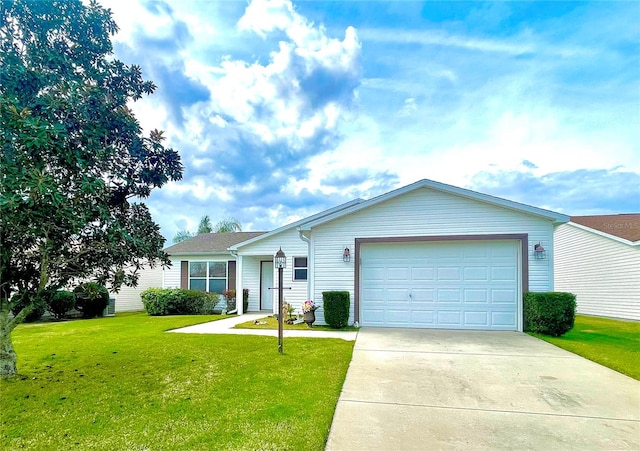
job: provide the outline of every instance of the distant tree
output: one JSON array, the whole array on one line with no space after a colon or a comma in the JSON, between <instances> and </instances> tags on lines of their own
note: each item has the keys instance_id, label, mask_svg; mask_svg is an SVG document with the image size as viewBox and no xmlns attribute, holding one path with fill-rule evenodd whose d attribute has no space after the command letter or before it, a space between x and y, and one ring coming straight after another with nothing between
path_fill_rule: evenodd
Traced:
<instances>
[{"instance_id":1,"label":"distant tree","mask_svg":"<svg viewBox=\"0 0 640 451\"><path fill-rule=\"evenodd\" d=\"M115 290L123 284L135 285L142 264L170 264L168 257L163 251L164 239L145 204L134 200L147 198L153 189L181 178L183 168L178 153L163 146L163 132L154 130L147 137L127 104L151 93L157 88L152 82L143 80L140 67L126 65L113 57L110 38L118 29L109 12L93 1L85 4L80 0L2 0L0 10L0 376L16 374L16 357L11 340L11 332L33 308L29 304L10 320L8 312L10 294L17 292L34 301L50 290L65 286L77 279L92 279Z\"/></svg>"},{"instance_id":2,"label":"distant tree","mask_svg":"<svg viewBox=\"0 0 640 451\"><path fill-rule=\"evenodd\" d=\"M197 233L193 233L187 230L181 230L176 233L173 238L173 243L175 244L191 238L199 234L210 233L225 233L241 231L242 227L240 222L236 219L231 217L220 221L214 226L211 225L211 221L209 215L203 215L199 224Z\"/></svg>"},{"instance_id":3,"label":"distant tree","mask_svg":"<svg viewBox=\"0 0 640 451\"><path fill-rule=\"evenodd\" d=\"M211 233L213 230L210 217L208 215L204 215L201 219L198 228L197 234Z\"/></svg>"},{"instance_id":4,"label":"distant tree","mask_svg":"<svg viewBox=\"0 0 640 451\"><path fill-rule=\"evenodd\" d=\"M173 238L173 243L175 244L184 241L193 237L194 235L190 232L187 230L181 230L177 232L176 233Z\"/></svg>"},{"instance_id":5,"label":"distant tree","mask_svg":"<svg viewBox=\"0 0 640 451\"><path fill-rule=\"evenodd\" d=\"M217 233L234 232L238 232L242 230L241 223L237 219L230 217L219 222L214 226L213 230Z\"/></svg>"}]
</instances>

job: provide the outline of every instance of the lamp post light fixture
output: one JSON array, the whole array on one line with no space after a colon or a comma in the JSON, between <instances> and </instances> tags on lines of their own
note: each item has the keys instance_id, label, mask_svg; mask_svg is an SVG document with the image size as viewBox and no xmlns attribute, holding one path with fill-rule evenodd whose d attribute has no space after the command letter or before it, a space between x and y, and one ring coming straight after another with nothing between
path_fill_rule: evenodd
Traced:
<instances>
[{"instance_id":1,"label":"lamp post light fixture","mask_svg":"<svg viewBox=\"0 0 640 451\"><path fill-rule=\"evenodd\" d=\"M350 262L351 258L351 254L350 250L348 246L345 246L344 250L343 251L343 262Z\"/></svg>"},{"instance_id":2,"label":"lamp post light fixture","mask_svg":"<svg viewBox=\"0 0 640 451\"><path fill-rule=\"evenodd\" d=\"M278 352L283 355L283 323L284 319L282 314L283 300L283 269L286 268L286 256L281 248L276 252L274 259L274 265L278 270L278 340Z\"/></svg>"},{"instance_id":3,"label":"lamp post light fixture","mask_svg":"<svg viewBox=\"0 0 640 451\"><path fill-rule=\"evenodd\" d=\"M542 243L536 243L534 247L534 255L535 259L537 259L542 260L546 258L546 254L547 252L541 244Z\"/></svg>"}]
</instances>

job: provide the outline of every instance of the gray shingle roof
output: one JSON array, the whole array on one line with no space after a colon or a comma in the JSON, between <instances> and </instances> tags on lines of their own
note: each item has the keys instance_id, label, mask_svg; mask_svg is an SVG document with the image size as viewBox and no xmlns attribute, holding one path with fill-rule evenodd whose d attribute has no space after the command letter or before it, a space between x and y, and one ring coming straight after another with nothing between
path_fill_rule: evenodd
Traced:
<instances>
[{"instance_id":1,"label":"gray shingle roof","mask_svg":"<svg viewBox=\"0 0 640 451\"><path fill-rule=\"evenodd\" d=\"M239 243L254 238L267 232L230 232L226 233L210 233L200 234L194 237L163 249L170 255L183 254L206 253L213 253L226 252L229 247Z\"/></svg>"}]
</instances>

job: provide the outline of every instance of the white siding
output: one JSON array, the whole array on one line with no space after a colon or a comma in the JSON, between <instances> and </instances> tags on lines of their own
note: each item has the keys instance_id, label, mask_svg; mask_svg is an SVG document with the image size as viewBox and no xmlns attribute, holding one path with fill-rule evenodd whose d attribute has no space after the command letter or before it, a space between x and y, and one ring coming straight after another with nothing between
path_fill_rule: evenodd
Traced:
<instances>
[{"instance_id":1,"label":"white siding","mask_svg":"<svg viewBox=\"0 0 640 451\"><path fill-rule=\"evenodd\" d=\"M322 292L333 290L349 291L351 296L351 321L353 321L354 279L354 262L342 262L342 252L346 244L354 251L355 238L380 237L458 235L493 234L528 234L529 291L553 291L553 225L551 221L517 211L492 205L426 188L421 188L314 228L312 232L312 246L314 257L312 297L316 303L322 303ZM543 260L533 259L533 246L539 241L547 251L547 258ZM318 321L322 321L323 311L319 310Z\"/></svg>"},{"instance_id":2,"label":"white siding","mask_svg":"<svg viewBox=\"0 0 640 451\"><path fill-rule=\"evenodd\" d=\"M180 288L181 278L181 259L171 257L170 260L173 265L169 268L164 269L163 275L162 286L164 288Z\"/></svg>"},{"instance_id":3,"label":"white siding","mask_svg":"<svg viewBox=\"0 0 640 451\"><path fill-rule=\"evenodd\" d=\"M293 257L307 257L308 244L300 239L297 229L292 228L249 244L238 249L238 254L243 256L242 287L249 289L249 311L255 311L259 309L260 291L260 260L273 260L273 256L281 247L287 258L287 264L283 274L284 287L291 287L291 290L284 290L283 294L285 301L293 305L297 310L307 298L307 281L293 281ZM274 286L277 286L278 271L274 270Z\"/></svg>"},{"instance_id":4,"label":"white siding","mask_svg":"<svg viewBox=\"0 0 640 451\"><path fill-rule=\"evenodd\" d=\"M555 234L556 257L555 262L555 290L575 293L577 297L577 312L581 314L627 319L640 320L640 247L623 243L577 227L569 223L558 227Z\"/></svg>"},{"instance_id":5,"label":"white siding","mask_svg":"<svg viewBox=\"0 0 640 451\"><path fill-rule=\"evenodd\" d=\"M141 269L139 273L138 287L132 287L122 286L118 293L111 293L111 296L115 298L115 312L136 311L144 310L140 294L148 288L162 288L162 267L158 267Z\"/></svg>"}]
</instances>

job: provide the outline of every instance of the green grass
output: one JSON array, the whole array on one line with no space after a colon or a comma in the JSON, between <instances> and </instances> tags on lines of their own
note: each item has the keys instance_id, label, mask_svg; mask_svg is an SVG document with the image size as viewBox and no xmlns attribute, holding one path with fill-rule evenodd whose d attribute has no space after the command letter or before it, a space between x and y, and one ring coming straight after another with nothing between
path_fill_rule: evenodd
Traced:
<instances>
[{"instance_id":1,"label":"green grass","mask_svg":"<svg viewBox=\"0 0 640 451\"><path fill-rule=\"evenodd\" d=\"M315 323L311 329L305 323L297 324L288 324L284 323L282 327L286 330L306 330L311 331L315 330L322 331L333 331L338 332L343 331L347 331L351 332L360 330L359 328L352 326L347 326L341 329L335 329L327 325L316 325ZM278 329L278 322L274 315L269 317L261 318L258 320L267 324L256 324L252 321L245 322L237 325L233 328L250 329Z\"/></svg>"},{"instance_id":2,"label":"green grass","mask_svg":"<svg viewBox=\"0 0 640 451\"><path fill-rule=\"evenodd\" d=\"M28 325L21 325L14 331L13 338L19 361L19 377L0 382L0 449L64 450L70 449L113 450L153 449L182 450L237 449L320 450L324 448L335 407L352 354L353 342L336 339L288 338L284 344L285 355L277 354L277 341L272 337L225 335L164 334L165 330L220 318L200 316L151 317L144 314L123 315L112 318Z\"/></svg>"},{"instance_id":3,"label":"green grass","mask_svg":"<svg viewBox=\"0 0 640 451\"><path fill-rule=\"evenodd\" d=\"M578 315L575 320L575 324L573 329L561 337L553 337L536 334L530 334L543 340L636 379L640 380L640 323L631 321L624 321L602 318L583 316Z\"/></svg>"}]
</instances>

